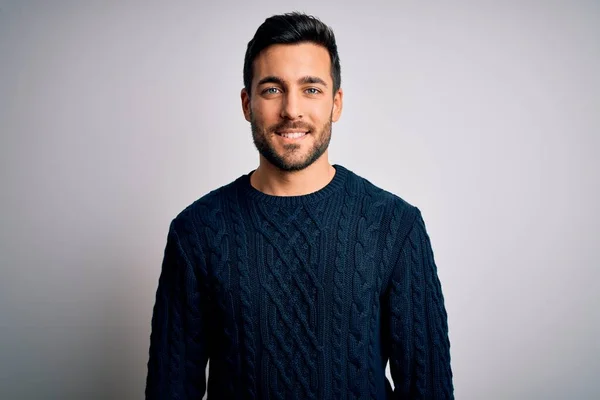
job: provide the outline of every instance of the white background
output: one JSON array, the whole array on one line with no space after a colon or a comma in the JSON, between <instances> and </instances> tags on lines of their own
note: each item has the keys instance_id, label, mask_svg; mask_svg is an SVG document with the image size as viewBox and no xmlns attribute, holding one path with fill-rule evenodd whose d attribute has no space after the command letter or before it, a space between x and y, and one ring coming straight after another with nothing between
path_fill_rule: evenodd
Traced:
<instances>
[{"instance_id":1,"label":"white background","mask_svg":"<svg viewBox=\"0 0 600 400\"><path fill-rule=\"evenodd\" d=\"M600 399L600 318L599 303L600 187L600 3L593 1L412 2L272 1L207 2L195 1L36 1L0 1L0 399L138 399L143 397L152 307L169 222L179 211L199 197L253 169L259 160L239 102L245 46L265 17L294 9L314 14L335 29L341 58L345 106L341 121L334 126L330 158L421 208L431 237L448 310L455 392L458 399Z\"/></svg>"}]
</instances>

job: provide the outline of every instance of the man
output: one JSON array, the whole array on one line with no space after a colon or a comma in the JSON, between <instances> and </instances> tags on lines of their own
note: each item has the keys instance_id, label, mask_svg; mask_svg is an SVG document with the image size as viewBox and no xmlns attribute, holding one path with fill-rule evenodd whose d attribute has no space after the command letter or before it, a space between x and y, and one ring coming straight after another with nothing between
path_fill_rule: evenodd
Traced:
<instances>
[{"instance_id":1,"label":"man","mask_svg":"<svg viewBox=\"0 0 600 400\"><path fill-rule=\"evenodd\" d=\"M153 399L201 399L206 389L205 367L210 358L207 391L210 399L377 399L400 398L439 399L453 398L446 310L429 239L419 210L396 196L377 187L340 165L329 165L328 154L332 123L340 118L343 94L340 84L340 64L333 32L316 18L297 13L268 17L248 44L244 67L244 88L241 93L242 108L261 158L257 169L193 202L171 222L153 314L146 397ZM395 390L384 374L389 359Z\"/></svg>"}]
</instances>

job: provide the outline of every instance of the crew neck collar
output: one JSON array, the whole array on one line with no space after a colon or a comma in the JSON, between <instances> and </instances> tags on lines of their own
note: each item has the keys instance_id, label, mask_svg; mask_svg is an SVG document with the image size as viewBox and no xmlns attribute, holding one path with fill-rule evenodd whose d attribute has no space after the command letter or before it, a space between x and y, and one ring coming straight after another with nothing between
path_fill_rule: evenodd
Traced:
<instances>
[{"instance_id":1,"label":"crew neck collar","mask_svg":"<svg viewBox=\"0 0 600 400\"><path fill-rule=\"evenodd\" d=\"M315 202L323 199L331 195L343 187L348 175L348 170L342 166L337 164L332 164L336 171L331 181L322 188L314 192L305 195L285 196L277 196L264 193L252 186L250 177L255 170L252 171L240 178L240 185L244 195L263 204L268 203L281 206L303 204Z\"/></svg>"}]
</instances>

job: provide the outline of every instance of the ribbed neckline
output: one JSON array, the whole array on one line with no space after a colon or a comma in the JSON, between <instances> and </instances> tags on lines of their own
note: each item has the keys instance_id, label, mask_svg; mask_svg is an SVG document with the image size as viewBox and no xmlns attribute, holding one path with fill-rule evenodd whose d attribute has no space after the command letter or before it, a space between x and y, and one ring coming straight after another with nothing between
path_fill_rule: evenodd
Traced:
<instances>
[{"instance_id":1,"label":"ribbed neckline","mask_svg":"<svg viewBox=\"0 0 600 400\"><path fill-rule=\"evenodd\" d=\"M325 186L317 191L305 195L291 196L277 196L264 193L253 187L250 181L250 177L254 170L239 178L239 186L243 195L262 203L269 203L274 205L285 206L310 203L321 200L331 195L343 187L347 178L349 171L341 165L332 164L336 171L332 180Z\"/></svg>"}]
</instances>

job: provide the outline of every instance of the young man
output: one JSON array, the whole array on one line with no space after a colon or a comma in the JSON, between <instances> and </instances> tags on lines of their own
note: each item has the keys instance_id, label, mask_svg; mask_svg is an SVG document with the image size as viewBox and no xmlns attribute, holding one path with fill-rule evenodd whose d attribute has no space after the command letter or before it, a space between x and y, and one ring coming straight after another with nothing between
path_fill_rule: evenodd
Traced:
<instances>
[{"instance_id":1,"label":"young man","mask_svg":"<svg viewBox=\"0 0 600 400\"><path fill-rule=\"evenodd\" d=\"M392 398L453 399L453 390L446 312L429 238L419 210L396 196L377 187L340 165L331 165L327 159L332 124L341 117L343 93L340 84L340 64L333 32L319 20L303 14L293 13L267 18L248 45L244 65L244 86L241 95L244 116L251 124L254 142L260 154L259 168L200 198L180 213L170 225L153 314L146 397L153 399L201 399L206 390L205 369L209 358L208 391L209 399L387 399ZM395 390L391 389L384 370L389 359Z\"/></svg>"}]
</instances>

